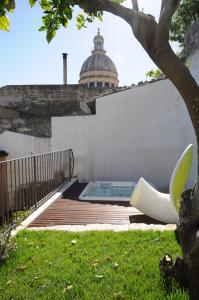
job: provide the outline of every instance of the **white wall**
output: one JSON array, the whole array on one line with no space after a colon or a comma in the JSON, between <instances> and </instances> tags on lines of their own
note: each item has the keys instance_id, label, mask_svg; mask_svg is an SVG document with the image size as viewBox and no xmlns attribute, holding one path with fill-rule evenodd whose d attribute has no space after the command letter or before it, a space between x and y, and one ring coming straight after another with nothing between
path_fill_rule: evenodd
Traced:
<instances>
[{"instance_id":1,"label":"white wall","mask_svg":"<svg viewBox=\"0 0 199 300\"><path fill-rule=\"evenodd\" d=\"M7 151L10 155L6 159L11 159L18 158L26 156L30 156L30 155L43 153L52 151L51 150L51 139L47 138L43 138L35 137L23 134L7 131L6 131L1 134L0 135L0 149Z\"/></svg>"},{"instance_id":2,"label":"white wall","mask_svg":"<svg viewBox=\"0 0 199 300\"><path fill-rule=\"evenodd\" d=\"M74 151L75 161L75 174L79 177L80 181L99 180L137 180L140 176L144 177L160 189L165 190L167 189L172 172L179 157L185 148L190 143L196 144L196 140L194 131L184 103L179 94L169 80L163 80L157 82L134 88L102 97L97 99L95 116L56 117L52 119L52 147L55 148L71 147ZM191 185L196 179L196 168L192 170L190 182ZM194 162L195 168L197 156L195 146Z\"/></svg>"}]
</instances>

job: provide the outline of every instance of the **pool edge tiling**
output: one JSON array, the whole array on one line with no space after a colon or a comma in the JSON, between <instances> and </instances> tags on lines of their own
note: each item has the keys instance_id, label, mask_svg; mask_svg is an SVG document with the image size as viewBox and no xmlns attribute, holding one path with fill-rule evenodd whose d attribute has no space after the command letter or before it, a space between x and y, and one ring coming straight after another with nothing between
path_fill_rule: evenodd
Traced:
<instances>
[{"instance_id":1,"label":"pool edge tiling","mask_svg":"<svg viewBox=\"0 0 199 300\"><path fill-rule=\"evenodd\" d=\"M113 202L122 201L120 202L125 201L125 202L130 201L131 196L133 192L134 188L136 184L135 182L125 181L90 181L86 186L79 196L79 200L86 201L98 201L96 200Z\"/></svg>"}]
</instances>

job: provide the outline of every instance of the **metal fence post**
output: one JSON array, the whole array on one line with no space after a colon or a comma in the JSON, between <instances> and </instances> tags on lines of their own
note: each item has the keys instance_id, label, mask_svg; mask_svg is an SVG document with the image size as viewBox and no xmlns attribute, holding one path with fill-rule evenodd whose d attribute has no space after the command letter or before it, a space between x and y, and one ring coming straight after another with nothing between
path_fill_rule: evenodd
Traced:
<instances>
[{"instance_id":1,"label":"metal fence post","mask_svg":"<svg viewBox=\"0 0 199 300\"><path fill-rule=\"evenodd\" d=\"M74 158L73 151L70 147L69 152L69 173L70 171L69 176L70 181L73 175L74 167Z\"/></svg>"},{"instance_id":2,"label":"metal fence post","mask_svg":"<svg viewBox=\"0 0 199 300\"><path fill-rule=\"evenodd\" d=\"M34 194L33 192L34 196L35 208L37 208L37 179L36 164L36 156L33 156L33 184Z\"/></svg>"}]
</instances>

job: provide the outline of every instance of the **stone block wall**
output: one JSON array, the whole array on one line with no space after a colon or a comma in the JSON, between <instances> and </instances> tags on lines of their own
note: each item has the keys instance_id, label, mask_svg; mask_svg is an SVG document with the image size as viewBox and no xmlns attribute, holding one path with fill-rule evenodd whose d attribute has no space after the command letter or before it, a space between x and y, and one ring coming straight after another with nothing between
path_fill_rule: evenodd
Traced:
<instances>
[{"instance_id":1,"label":"stone block wall","mask_svg":"<svg viewBox=\"0 0 199 300\"><path fill-rule=\"evenodd\" d=\"M11 103L23 102L23 101L27 102L40 103L48 102L48 101L52 102L56 101L57 102L76 102L87 101L91 100L98 95L102 93L106 89L100 88L89 88L85 85L73 84L75 85L19 85L5 86L0 89L0 104L7 105Z\"/></svg>"},{"instance_id":2,"label":"stone block wall","mask_svg":"<svg viewBox=\"0 0 199 300\"><path fill-rule=\"evenodd\" d=\"M194 22L190 29L186 32L184 42L183 56L188 57L192 55L195 51L199 50L199 20L195 22Z\"/></svg>"},{"instance_id":3,"label":"stone block wall","mask_svg":"<svg viewBox=\"0 0 199 300\"><path fill-rule=\"evenodd\" d=\"M8 130L35 136L44 137L51 137L51 117L54 116L81 115L91 114L91 112L86 103L86 102L94 100L97 96L106 91L108 93L114 90L110 88L89 88L84 85L19 85L5 86L0 89L0 132Z\"/></svg>"}]
</instances>

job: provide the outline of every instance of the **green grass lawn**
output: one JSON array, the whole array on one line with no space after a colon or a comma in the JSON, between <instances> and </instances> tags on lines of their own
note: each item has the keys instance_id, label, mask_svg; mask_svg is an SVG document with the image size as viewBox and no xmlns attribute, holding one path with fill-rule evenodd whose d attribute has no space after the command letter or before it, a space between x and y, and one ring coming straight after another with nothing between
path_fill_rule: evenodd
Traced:
<instances>
[{"instance_id":1,"label":"green grass lawn","mask_svg":"<svg viewBox=\"0 0 199 300\"><path fill-rule=\"evenodd\" d=\"M47 299L71 299L80 300L87 299L92 300L125 299L148 300L177 299L181 300L188 299L187 294L174 288L170 295L164 293L159 270L159 261L165 253L169 253L173 255L180 254L180 249L172 232L144 232L140 231L115 233L111 232L101 232L73 233L49 231L23 231L16 237L17 249L0 269L0 299L18 299L22 300Z\"/></svg>"}]
</instances>

